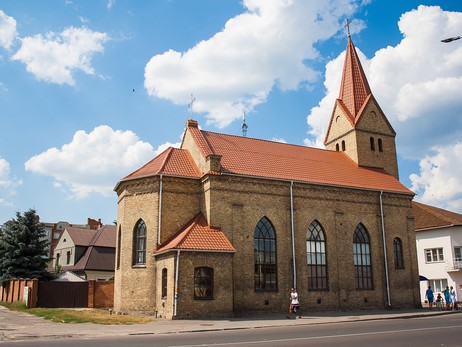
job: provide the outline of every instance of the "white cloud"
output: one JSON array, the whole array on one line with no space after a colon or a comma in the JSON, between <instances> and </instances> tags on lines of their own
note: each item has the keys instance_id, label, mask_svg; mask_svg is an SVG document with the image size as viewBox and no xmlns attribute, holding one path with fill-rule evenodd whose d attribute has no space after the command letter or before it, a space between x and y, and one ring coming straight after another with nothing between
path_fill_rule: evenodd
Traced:
<instances>
[{"instance_id":1,"label":"white cloud","mask_svg":"<svg viewBox=\"0 0 462 347\"><path fill-rule=\"evenodd\" d=\"M13 206L13 204L8 200L7 196L11 196L16 194L16 188L22 184L22 181L16 178L11 176L11 171L9 163L4 159L0 157L0 196L3 196L0 199L0 206Z\"/></svg>"},{"instance_id":2,"label":"white cloud","mask_svg":"<svg viewBox=\"0 0 462 347\"><path fill-rule=\"evenodd\" d=\"M50 32L43 36L39 34L31 37L22 38L21 48L13 55L12 59L23 62L26 66L27 70L34 75L37 79L52 83L74 85L75 83L73 73L78 70L90 75L94 75L94 70L91 64L91 60L94 54L100 52L104 52L103 43L109 39L105 33L95 32L85 28L79 28L71 27L66 29L60 34Z\"/></svg>"},{"instance_id":3,"label":"white cloud","mask_svg":"<svg viewBox=\"0 0 462 347\"><path fill-rule=\"evenodd\" d=\"M12 17L10 17L0 10L0 46L8 50L12 45L17 35L16 28L16 20Z\"/></svg>"},{"instance_id":4,"label":"white cloud","mask_svg":"<svg viewBox=\"0 0 462 347\"><path fill-rule=\"evenodd\" d=\"M117 181L154 157L154 150L150 144L139 140L133 132L127 131L114 130L108 126L102 125L94 129L90 133L80 130L76 132L71 142L62 146L61 149L51 148L46 151L31 158L25 164L26 170L53 177L55 181L54 185L58 188L67 188L75 198L85 198L91 193L98 193L104 195L114 194L113 189Z\"/></svg>"},{"instance_id":5,"label":"white cloud","mask_svg":"<svg viewBox=\"0 0 462 347\"><path fill-rule=\"evenodd\" d=\"M460 168L462 167L462 141L450 146L434 147L436 154L432 156L428 156L420 161L420 175L412 174L410 178L412 182L412 189L417 193L416 200L429 204L439 206L454 211L462 211L462 177Z\"/></svg>"},{"instance_id":6,"label":"white cloud","mask_svg":"<svg viewBox=\"0 0 462 347\"><path fill-rule=\"evenodd\" d=\"M452 44L444 44L439 40L462 32L462 12L447 12L438 7L419 6L418 8L402 15L398 24L403 36L401 42L395 46L389 46L376 52L375 56L368 60L358 49L362 64L374 95L397 133L397 142L398 152L402 157L427 163L429 159L422 159L436 147L446 158L454 154L450 149L462 136L462 99L459 94L462 89L462 46L456 42ZM325 79L326 94L317 107L313 108L307 119L310 137L304 143L322 147L325 134L335 100L338 97L344 52L327 64ZM424 191L430 188L431 194L435 195L429 185L437 185L437 181L442 175L428 176L428 167L423 165L419 176L414 174L413 178L420 177L418 187L423 196L429 197ZM455 157L439 170L445 170L447 175L460 175L460 165ZM443 198L452 200L447 204L459 205L461 197L444 193ZM434 161L440 156L429 158ZM453 178L458 181L458 177Z\"/></svg>"},{"instance_id":7,"label":"white cloud","mask_svg":"<svg viewBox=\"0 0 462 347\"><path fill-rule=\"evenodd\" d=\"M224 127L234 120L240 119L243 112L250 113L256 105L265 101L271 90L276 87L285 90L292 90L313 82L318 78L318 73L305 64L307 60L319 59L319 53L312 45L318 41L328 39L341 27L340 22L357 10L357 2L353 0L331 1L314 1L296 0L292 1L244 0L245 12L229 20L221 31L209 39L202 41L186 52L169 51L153 57L145 67L145 87L149 95L170 100L177 104L188 104L191 92L196 96L195 111L205 113L208 121L220 127Z\"/></svg>"}]
</instances>

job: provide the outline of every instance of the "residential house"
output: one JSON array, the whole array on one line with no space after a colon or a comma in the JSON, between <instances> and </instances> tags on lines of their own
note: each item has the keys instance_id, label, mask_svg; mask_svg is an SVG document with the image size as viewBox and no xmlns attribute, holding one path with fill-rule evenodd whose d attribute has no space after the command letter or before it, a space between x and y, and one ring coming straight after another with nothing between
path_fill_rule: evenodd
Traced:
<instances>
[{"instance_id":1,"label":"residential house","mask_svg":"<svg viewBox=\"0 0 462 347\"><path fill-rule=\"evenodd\" d=\"M413 201L414 220L416 232L416 239L419 273L421 277L420 288L421 301L425 301L425 292L430 284L435 293L440 292L447 286L453 286L456 291L459 302L462 297L462 214L451 212L440 208L434 207Z\"/></svg>"},{"instance_id":2,"label":"residential house","mask_svg":"<svg viewBox=\"0 0 462 347\"><path fill-rule=\"evenodd\" d=\"M86 280L107 280L114 278L116 235L116 227L113 225L105 225L96 230L92 229L70 227L66 227L54 251L54 267L60 271L71 271L80 277Z\"/></svg>"}]
</instances>

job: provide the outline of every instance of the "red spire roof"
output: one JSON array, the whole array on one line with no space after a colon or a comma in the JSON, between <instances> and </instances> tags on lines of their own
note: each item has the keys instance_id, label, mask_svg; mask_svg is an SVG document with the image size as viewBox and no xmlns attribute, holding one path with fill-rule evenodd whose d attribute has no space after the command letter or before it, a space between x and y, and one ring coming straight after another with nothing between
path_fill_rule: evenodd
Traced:
<instances>
[{"instance_id":1,"label":"red spire roof","mask_svg":"<svg viewBox=\"0 0 462 347\"><path fill-rule=\"evenodd\" d=\"M372 93L365 75L355 48L349 35L348 38L348 42L346 50L346 55L344 64L341 84L339 96L339 99L343 105L349 112L354 125L357 121L357 117L361 114L360 111L368 98Z\"/></svg>"}]
</instances>

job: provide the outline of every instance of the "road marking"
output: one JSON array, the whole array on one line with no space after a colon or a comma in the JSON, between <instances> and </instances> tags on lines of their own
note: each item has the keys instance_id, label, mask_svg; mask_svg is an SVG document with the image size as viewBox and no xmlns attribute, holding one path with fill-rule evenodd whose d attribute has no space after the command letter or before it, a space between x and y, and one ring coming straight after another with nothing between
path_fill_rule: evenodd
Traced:
<instances>
[{"instance_id":1,"label":"road marking","mask_svg":"<svg viewBox=\"0 0 462 347\"><path fill-rule=\"evenodd\" d=\"M181 347L209 346L231 346L236 345L257 344L275 342L288 342L293 341L316 340L332 338L340 338L360 336L385 334L407 332L422 331L426 331L446 329L462 328L462 325L456 325L454 326L434 327L397 330L380 331L359 333L320 336L310 337L295 338L281 339L268 340L246 341L237 342L221 343L201 344L191 345L181 345Z\"/></svg>"}]
</instances>

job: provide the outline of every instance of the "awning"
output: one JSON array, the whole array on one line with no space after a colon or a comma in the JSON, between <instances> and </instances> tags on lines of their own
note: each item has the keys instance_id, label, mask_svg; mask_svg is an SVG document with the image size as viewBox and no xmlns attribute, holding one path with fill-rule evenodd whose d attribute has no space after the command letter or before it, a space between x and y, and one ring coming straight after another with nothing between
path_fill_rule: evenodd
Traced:
<instances>
[{"instance_id":1,"label":"awning","mask_svg":"<svg viewBox=\"0 0 462 347\"><path fill-rule=\"evenodd\" d=\"M419 281L428 281L428 278L424 277L426 276L419 275Z\"/></svg>"}]
</instances>

